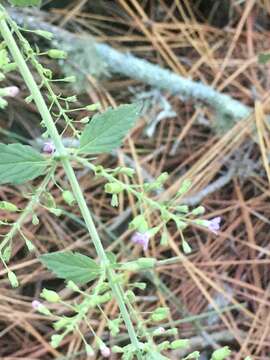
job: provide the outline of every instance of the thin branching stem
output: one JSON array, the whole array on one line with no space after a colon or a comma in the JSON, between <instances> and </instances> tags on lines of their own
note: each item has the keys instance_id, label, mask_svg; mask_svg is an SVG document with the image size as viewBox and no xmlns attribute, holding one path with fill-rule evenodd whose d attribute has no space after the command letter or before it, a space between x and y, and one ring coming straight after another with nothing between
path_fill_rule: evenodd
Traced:
<instances>
[{"instance_id":1,"label":"thin branching stem","mask_svg":"<svg viewBox=\"0 0 270 360\"><path fill-rule=\"evenodd\" d=\"M0 32L5 41L32 96L38 109L43 121L52 140L53 141L63 167L70 184L91 238L101 262L102 266L107 269L108 280L113 293L116 300L125 323L132 343L136 350L138 359L143 359L139 349L139 343L135 329L126 306L121 287L115 280L116 277L114 271L110 268L110 264L104 249L92 217L85 200L81 189L69 159L69 155L62 142L61 136L60 136L39 88L36 83L17 45L10 29L7 24L6 20L8 16L3 7L0 7Z\"/></svg>"}]
</instances>

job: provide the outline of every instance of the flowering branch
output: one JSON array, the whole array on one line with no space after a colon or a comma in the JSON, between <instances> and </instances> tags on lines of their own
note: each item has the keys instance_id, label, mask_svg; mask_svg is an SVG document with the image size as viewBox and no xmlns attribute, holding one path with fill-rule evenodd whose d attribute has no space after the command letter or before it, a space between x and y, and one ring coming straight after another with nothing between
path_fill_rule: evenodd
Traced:
<instances>
[{"instance_id":1,"label":"flowering branch","mask_svg":"<svg viewBox=\"0 0 270 360\"><path fill-rule=\"evenodd\" d=\"M51 25L42 20L42 13L40 12L34 16L15 9L10 9L11 16L19 23L23 25L27 24L32 30L38 27L47 31L51 31L55 36L56 41L62 44L77 44L80 49L80 56L86 59L91 58L89 43L92 45L92 49L104 64L104 68L110 72L120 74L143 82L159 89L168 91L175 95L181 95L181 96L205 103L214 109L217 115L217 119L222 127L228 129L237 121L249 116L251 112L251 108L234 99L228 95L220 93L208 85L185 78L159 66L134 56L129 53L123 53L105 44L95 42L92 37L79 37L71 33L56 26ZM80 70L86 73L91 72L90 65L87 69L87 61L85 68Z\"/></svg>"}]
</instances>

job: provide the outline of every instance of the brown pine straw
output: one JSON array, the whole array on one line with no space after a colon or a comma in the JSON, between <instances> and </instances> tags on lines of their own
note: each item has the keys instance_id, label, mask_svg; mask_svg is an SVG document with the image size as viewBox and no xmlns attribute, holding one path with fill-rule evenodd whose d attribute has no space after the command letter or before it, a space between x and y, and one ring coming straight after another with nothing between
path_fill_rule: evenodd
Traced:
<instances>
[{"instance_id":1,"label":"brown pine straw","mask_svg":"<svg viewBox=\"0 0 270 360\"><path fill-rule=\"evenodd\" d=\"M174 227L170 226L170 244L166 247L160 247L158 235L151 243L146 255L164 259L179 255L179 261L170 265L158 267L155 272L158 279L146 280L145 276L129 274L129 281L147 280L147 290L139 293L136 308L144 316L158 306L170 306L171 312L170 325L189 316L216 310L219 314L217 319L212 315L201 320L178 323L179 337L202 341L201 350L222 344L219 335L229 334L228 345L234 350L231 359L239 360L249 355L254 359L265 360L269 358L270 329L269 268L270 259L269 160L269 126L265 119L269 112L270 65L259 65L257 59L258 54L270 49L269 33L270 9L268 1L231 2L228 22L225 27L216 27L206 20L211 8L206 13L196 7L196 1L181 0L150 2L128 0L89 2L82 0L73 0L64 8L50 10L52 22L75 32L85 32L117 48L128 51L184 76L212 85L254 109L249 119L241 121L223 134L217 134L212 128L216 121L213 114L202 105L174 97L167 93L162 94L177 114L174 118L165 118L158 125L152 138L146 136L144 130L150 120L149 112L145 114L127 139L117 158L106 155L101 156L97 162L108 167L126 165L124 154L134 162L138 183L143 183L143 171L154 177L167 170L170 174L165 192L155 197L160 200L168 199L175 193L184 179L192 179L193 186L188 196L194 196L233 167L238 169L231 181L202 200L208 218L222 216L222 228L217 236L195 227L183 233L193 249L192 255L184 256L181 251L181 239ZM57 350L50 346L50 337L54 332L49 319L33 312L30 301L37 298L43 286L59 291L63 299L70 302L73 297L55 277L45 270L35 256L27 254L20 235L13 239L13 251L10 268L15 271L22 285L18 290L11 289L6 278L6 271L0 267L0 359L54 359L64 355L66 359L85 359L84 347L78 334L69 335ZM120 197L119 209L111 208L109 199L103 192L103 181L78 168L77 172L89 206L93 209L102 238L108 250L117 253L120 262L144 255L130 243L130 234L122 211L129 208L133 216L138 212L133 195ZM38 254L65 249L81 251L94 258L95 254L84 227L79 222L79 210L73 207L74 220L64 216L57 218L43 209L38 210L40 224L34 227L29 218L23 228L25 235L36 245ZM0 113L0 125L2 129L24 134L28 138L33 139L39 136L39 117L32 104L26 104L22 99L28 95L18 76L13 73L8 80L21 86L22 98L12 102L8 110ZM150 90L143 85L130 79L114 78L99 80L89 75L88 80L91 87L87 94L86 102L100 102L103 108L132 101L130 86L137 94ZM11 201L22 209L28 200L22 199L21 194L30 193L29 186L18 187L1 186L0 199ZM106 323L96 310L89 312L88 318L97 333L109 339ZM116 303L112 301L104 307L104 311L112 320L118 313ZM63 203L59 189L52 187L52 193L58 205L70 213L70 209ZM117 221L121 224L114 233L114 239L106 230ZM59 168L57 179L62 187L67 186L64 175ZM58 314L68 314L63 306L50 306ZM220 313L220 306L236 305L237 309ZM151 110L156 117L161 110L159 103L153 103ZM157 214L152 214L148 219L153 226L159 222ZM255 171L243 171L251 164L258 164ZM81 329L91 343L86 325L82 325ZM1 218L16 219L13 214L1 214ZM45 64L58 70L54 62ZM248 151L250 161L243 160ZM7 229L1 226L0 233L4 234ZM123 327L120 334L126 336ZM134 181L123 177L126 182ZM176 353L172 359L179 359Z\"/></svg>"}]
</instances>

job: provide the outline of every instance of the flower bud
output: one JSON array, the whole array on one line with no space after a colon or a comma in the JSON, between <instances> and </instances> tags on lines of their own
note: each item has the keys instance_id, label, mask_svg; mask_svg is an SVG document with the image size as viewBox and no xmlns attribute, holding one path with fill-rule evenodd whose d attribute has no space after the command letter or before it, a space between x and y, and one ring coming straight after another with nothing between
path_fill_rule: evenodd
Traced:
<instances>
[{"instance_id":1,"label":"flower bud","mask_svg":"<svg viewBox=\"0 0 270 360\"><path fill-rule=\"evenodd\" d=\"M150 257L148 258L140 258L135 261L128 262L121 265L121 268L122 270L133 271L135 272L140 270L151 269L155 266L157 260L154 258L150 258Z\"/></svg>"},{"instance_id":2,"label":"flower bud","mask_svg":"<svg viewBox=\"0 0 270 360\"><path fill-rule=\"evenodd\" d=\"M48 78L48 79L52 79L53 75L53 72L51 70L47 68L43 68L43 72L44 76Z\"/></svg>"},{"instance_id":3,"label":"flower bud","mask_svg":"<svg viewBox=\"0 0 270 360\"><path fill-rule=\"evenodd\" d=\"M130 303L134 303L136 300L136 296L132 290L128 290L128 292L127 290L125 294L126 296L126 297Z\"/></svg>"},{"instance_id":4,"label":"flower bud","mask_svg":"<svg viewBox=\"0 0 270 360\"><path fill-rule=\"evenodd\" d=\"M8 87L7 87L0 89L0 95L3 96L10 97L14 97L18 95L20 91L18 87L16 86L10 86Z\"/></svg>"},{"instance_id":5,"label":"flower bud","mask_svg":"<svg viewBox=\"0 0 270 360\"><path fill-rule=\"evenodd\" d=\"M76 95L74 95L72 96L67 97L66 96L65 101L72 102L76 102L77 100L77 99Z\"/></svg>"},{"instance_id":6,"label":"flower bud","mask_svg":"<svg viewBox=\"0 0 270 360\"><path fill-rule=\"evenodd\" d=\"M190 212L189 211L189 207L186 205L178 205L180 206L176 206L176 208L175 208L177 212L186 213Z\"/></svg>"},{"instance_id":7,"label":"flower bud","mask_svg":"<svg viewBox=\"0 0 270 360\"><path fill-rule=\"evenodd\" d=\"M119 325L120 321L121 323L121 319L114 319L116 320L111 320L108 322L108 326L110 330L110 332L112 336L116 336L120 332Z\"/></svg>"},{"instance_id":8,"label":"flower bud","mask_svg":"<svg viewBox=\"0 0 270 360\"><path fill-rule=\"evenodd\" d=\"M128 175L126 176L131 177L135 174L135 170L133 168L125 167L117 167L114 171L115 176L116 175L119 174Z\"/></svg>"},{"instance_id":9,"label":"flower bud","mask_svg":"<svg viewBox=\"0 0 270 360\"><path fill-rule=\"evenodd\" d=\"M111 354L110 348L107 347L100 338L96 338L97 340L98 345L101 353L103 357L109 357Z\"/></svg>"},{"instance_id":10,"label":"flower bud","mask_svg":"<svg viewBox=\"0 0 270 360\"><path fill-rule=\"evenodd\" d=\"M165 341L163 342L158 345L158 349L161 351L166 350L168 350L170 346L170 342L169 341Z\"/></svg>"},{"instance_id":11,"label":"flower bud","mask_svg":"<svg viewBox=\"0 0 270 360\"><path fill-rule=\"evenodd\" d=\"M116 345L112 347L112 352L115 353L124 353L124 349L119 346Z\"/></svg>"},{"instance_id":12,"label":"flower bud","mask_svg":"<svg viewBox=\"0 0 270 360\"><path fill-rule=\"evenodd\" d=\"M169 177L169 174L167 172L163 172L161 175L160 174L156 180L158 183L162 184L166 182Z\"/></svg>"},{"instance_id":13,"label":"flower bud","mask_svg":"<svg viewBox=\"0 0 270 360\"><path fill-rule=\"evenodd\" d=\"M10 63L3 65L2 70L5 72L3 73L8 73L17 69L17 64L14 62L10 62Z\"/></svg>"},{"instance_id":14,"label":"flower bud","mask_svg":"<svg viewBox=\"0 0 270 360\"><path fill-rule=\"evenodd\" d=\"M118 195L117 194L113 194L112 197L111 202L111 206L114 207L118 207L119 203L118 199Z\"/></svg>"},{"instance_id":15,"label":"flower bud","mask_svg":"<svg viewBox=\"0 0 270 360\"><path fill-rule=\"evenodd\" d=\"M54 153L56 149L55 148L54 144L50 141L48 141L44 143L42 151L44 151L42 152L50 155Z\"/></svg>"},{"instance_id":16,"label":"flower bud","mask_svg":"<svg viewBox=\"0 0 270 360\"><path fill-rule=\"evenodd\" d=\"M99 102L89 105L88 105L84 108L89 111L95 111L101 109L101 104Z\"/></svg>"},{"instance_id":17,"label":"flower bud","mask_svg":"<svg viewBox=\"0 0 270 360\"><path fill-rule=\"evenodd\" d=\"M184 180L179 189L177 193L178 196L180 196L184 194L191 188L192 184L190 180L186 179L187 180Z\"/></svg>"},{"instance_id":18,"label":"flower bud","mask_svg":"<svg viewBox=\"0 0 270 360\"><path fill-rule=\"evenodd\" d=\"M231 354L231 351L228 346L226 346L220 349L215 350L212 355L211 360L223 360Z\"/></svg>"},{"instance_id":19,"label":"flower bud","mask_svg":"<svg viewBox=\"0 0 270 360\"><path fill-rule=\"evenodd\" d=\"M103 357L110 357L111 353L110 348L109 348L106 346L105 346L100 349L100 350Z\"/></svg>"},{"instance_id":20,"label":"flower bud","mask_svg":"<svg viewBox=\"0 0 270 360\"><path fill-rule=\"evenodd\" d=\"M51 315L51 312L45 307L46 306L41 303L41 302L37 300L33 300L32 303L32 308L40 313L44 315L48 315L47 316Z\"/></svg>"},{"instance_id":21,"label":"flower bud","mask_svg":"<svg viewBox=\"0 0 270 360\"><path fill-rule=\"evenodd\" d=\"M188 226L186 222L183 221L178 219L179 218L174 217L174 220L176 225L179 230L183 230Z\"/></svg>"},{"instance_id":22,"label":"flower bud","mask_svg":"<svg viewBox=\"0 0 270 360\"><path fill-rule=\"evenodd\" d=\"M145 290L147 286L147 284L142 282L136 282L131 285L135 288L137 288L141 290Z\"/></svg>"},{"instance_id":23,"label":"flower bud","mask_svg":"<svg viewBox=\"0 0 270 360\"><path fill-rule=\"evenodd\" d=\"M4 260L7 264L10 260L12 251L11 244L10 244L6 246L2 254L3 261Z\"/></svg>"},{"instance_id":24,"label":"flower bud","mask_svg":"<svg viewBox=\"0 0 270 360\"><path fill-rule=\"evenodd\" d=\"M185 360L191 359L194 360L194 359L197 360L200 358L200 353L199 351L195 351L189 354L189 355L185 357Z\"/></svg>"},{"instance_id":25,"label":"flower bud","mask_svg":"<svg viewBox=\"0 0 270 360\"><path fill-rule=\"evenodd\" d=\"M190 341L187 339L179 339L177 340L176 340L172 342L171 341L170 347L172 350L179 349L184 349L190 346Z\"/></svg>"},{"instance_id":26,"label":"flower bud","mask_svg":"<svg viewBox=\"0 0 270 360\"><path fill-rule=\"evenodd\" d=\"M111 300L112 299L112 295L111 292L106 292L105 294L96 296L96 304L102 304L107 302Z\"/></svg>"},{"instance_id":27,"label":"flower bud","mask_svg":"<svg viewBox=\"0 0 270 360\"><path fill-rule=\"evenodd\" d=\"M57 334L53 334L55 335L52 335L51 339L51 343L50 341L52 347L55 348L57 348L60 344L63 338L63 335Z\"/></svg>"},{"instance_id":28,"label":"flower bud","mask_svg":"<svg viewBox=\"0 0 270 360\"><path fill-rule=\"evenodd\" d=\"M124 189L124 185L117 183L107 183L105 186L105 192L111 194L117 194L123 191Z\"/></svg>"},{"instance_id":29,"label":"flower bud","mask_svg":"<svg viewBox=\"0 0 270 360\"><path fill-rule=\"evenodd\" d=\"M4 109L8 104L8 102L4 99L0 97L0 109Z\"/></svg>"},{"instance_id":30,"label":"flower bud","mask_svg":"<svg viewBox=\"0 0 270 360\"><path fill-rule=\"evenodd\" d=\"M161 246L167 246L169 242L169 234L167 228L165 227L162 233L160 243Z\"/></svg>"},{"instance_id":31,"label":"flower bud","mask_svg":"<svg viewBox=\"0 0 270 360\"><path fill-rule=\"evenodd\" d=\"M157 226L155 227L154 227L148 230L147 233L148 237L153 237L159 232L160 228L161 227Z\"/></svg>"},{"instance_id":32,"label":"flower bud","mask_svg":"<svg viewBox=\"0 0 270 360\"><path fill-rule=\"evenodd\" d=\"M56 331L58 331L62 329L67 327L67 326L70 322L71 321L70 318L66 317L61 317L60 319L53 323L53 326Z\"/></svg>"},{"instance_id":33,"label":"flower bud","mask_svg":"<svg viewBox=\"0 0 270 360\"><path fill-rule=\"evenodd\" d=\"M84 117L78 121L81 123L86 124L89 122L90 118L87 116L85 117Z\"/></svg>"},{"instance_id":34,"label":"flower bud","mask_svg":"<svg viewBox=\"0 0 270 360\"><path fill-rule=\"evenodd\" d=\"M31 103L33 101L33 97L34 96L30 95L28 96L24 99L27 104Z\"/></svg>"},{"instance_id":35,"label":"flower bud","mask_svg":"<svg viewBox=\"0 0 270 360\"><path fill-rule=\"evenodd\" d=\"M13 288L15 288L19 286L19 283L17 278L14 272L10 271L8 271L8 278L10 283Z\"/></svg>"},{"instance_id":36,"label":"flower bud","mask_svg":"<svg viewBox=\"0 0 270 360\"><path fill-rule=\"evenodd\" d=\"M197 219L193 220L194 223L200 226L207 227L208 227L208 221L203 219Z\"/></svg>"},{"instance_id":37,"label":"flower bud","mask_svg":"<svg viewBox=\"0 0 270 360\"><path fill-rule=\"evenodd\" d=\"M166 330L166 335L171 336L176 336L178 333L178 329L176 328L173 328Z\"/></svg>"},{"instance_id":38,"label":"flower bud","mask_svg":"<svg viewBox=\"0 0 270 360\"><path fill-rule=\"evenodd\" d=\"M47 301L49 302L56 303L60 301L61 299L59 295L54 291L46 289L45 287L40 295L42 297Z\"/></svg>"},{"instance_id":39,"label":"flower bud","mask_svg":"<svg viewBox=\"0 0 270 360\"><path fill-rule=\"evenodd\" d=\"M42 37L43 37L48 40L52 40L53 36L54 37L53 33L47 31L41 30L35 30L34 33Z\"/></svg>"},{"instance_id":40,"label":"flower bud","mask_svg":"<svg viewBox=\"0 0 270 360\"><path fill-rule=\"evenodd\" d=\"M47 54L50 58L55 59L66 59L67 57L67 53L64 51L57 49L52 49L48 50Z\"/></svg>"},{"instance_id":41,"label":"flower bud","mask_svg":"<svg viewBox=\"0 0 270 360\"><path fill-rule=\"evenodd\" d=\"M184 240L182 242L182 247L185 254L188 254L192 252L192 249L188 243Z\"/></svg>"},{"instance_id":42,"label":"flower bud","mask_svg":"<svg viewBox=\"0 0 270 360\"><path fill-rule=\"evenodd\" d=\"M67 286L65 286L69 289L73 290L75 292L80 292L80 290L78 286L72 281L68 281Z\"/></svg>"},{"instance_id":43,"label":"flower bud","mask_svg":"<svg viewBox=\"0 0 270 360\"><path fill-rule=\"evenodd\" d=\"M73 76L64 77L66 78L61 79L61 81L65 82L74 83L76 81L76 77L72 75Z\"/></svg>"},{"instance_id":44,"label":"flower bud","mask_svg":"<svg viewBox=\"0 0 270 360\"><path fill-rule=\"evenodd\" d=\"M33 214L32 219L32 224L36 226L37 225L39 224L39 220L36 214Z\"/></svg>"},{"instance_id":45,"label":"flower bud","mask_svg":"<svg viewBox=\"0 0 270 360\"><path fill-rule=\"evenodd\" d=\"M25 243L27 248L29 252L32 252L37 249L36 248L35 246L29 239L25 238L24 241L25 239Z\"/></svg>"},{"instance_id":46,"label":"flower bud","mask_svg":"<svg viewBox=\"0 0 270 360\"><path fill-rule=\"evenodd\" d=\"M161 219L165 221L163 222L167 222L172 218L172 214L164 207L163 209L162 207L161 214Z\"/></svg>"},{"instance_id":47,"label":"flower bud","mask_svg":"<svg viewBox=\"0 0 270 360\"><path fill-rule=\"evenodd\" d=\"M37 300L33 300L32 303L32 307L34 310L38 310L39 307L43 305L42 304L41 302Z\"/></svg>"},{"instance_id":48,"label":"flower bud","mask_svg":"<svg viewBox=\"0 0 270 360\"><path fill-rule=\"evenodd\" d=\"M162 335L166 333L166 330L162 327L158 327L160 328L155 329L153 333L153 336L158 336Z\"/></svg>"},{"instance_id":49,"label":"flower bud","mask_svg":"<svg viewBox=\"0 0 270 360\"><path fill-rule=\"evenodd\" d=\"M150 319L154 321L154 322L158 322L162 320L167 319L169 316L169 308L167 307L160 307L156 309L155 310L152 314Z\"/></svg>"},{"instance_id":50,"label":"flower bud","mask_svg":"<svg viewBox=\"0 0 270 360\"><path fill-rule=\"evenodd\" d=\"M205 208L202 206L200 206L192 210L191 214L192 212L192 214L197 216L198 215L203 215L205 212Z\"/></svg>"},{"instance_id":51,"label":"flower bud","mask_svg":"<svg viewBox=\"0 0 270 360\"><path fill-rule=\"evenodd\" d=\"M129 228L132 229L138 230L141 233L145 233L148 229L148 225L146 220L143 214L140 215L136 216L129 224Z\"/></svg>"},{"instance_id":52,"label":"flower bud","mask_svg":"<svg viewBox=\"0 0 270 360\"><path fill-rule=\"evenodd\" d=\"M90 356L94 356L95 354L94 350L93 349L89 344L85 344L85 350L87 355Z\"/></svg>"},{"instance_id":53,"label":"flower bud","mask_svg":"<svg viewBox=\"0 0 270 360\"><path fill-rule=\"evenodd\" d=\"M51 208L49 209L50 213L51 213L58 217L62 215L62 210L60 209L55 208Z\"/></svg>"},{"instance_id":54,"label":"flower bud","mask_svg":"<svg viewBox=\"0 0 270 360\"><path fill-rule=\"evenodd\" d=\"M62 196L64 200L67 204L71 206L72 205L75 203L75 199L72 192L68 190L66 190L62 192Z\"/></svg>"}]
</instances>

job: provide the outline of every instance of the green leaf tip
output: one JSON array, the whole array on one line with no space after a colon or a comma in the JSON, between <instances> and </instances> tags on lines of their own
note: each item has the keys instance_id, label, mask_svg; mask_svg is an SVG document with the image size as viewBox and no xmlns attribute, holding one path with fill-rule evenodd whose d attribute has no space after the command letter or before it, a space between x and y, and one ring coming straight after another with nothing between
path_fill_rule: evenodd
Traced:
<instances>
[{"instance_id":1,"label":"green leaf tip","mask_svg":"<svg viewBox=\"0 0 270 360\"><path fill-rule=\"evenodd\" d=\"M135 104L128 104L122 105L114 109L109 108L106 112L94 115L94 116L89 124L87 124L81 135L80 142L79 153L95 154L102 153L107 153L120 146L123 139L128 132L134 125L137 119L139 118L142 106L139 102Z\"/></svg>"}]
</instances>

